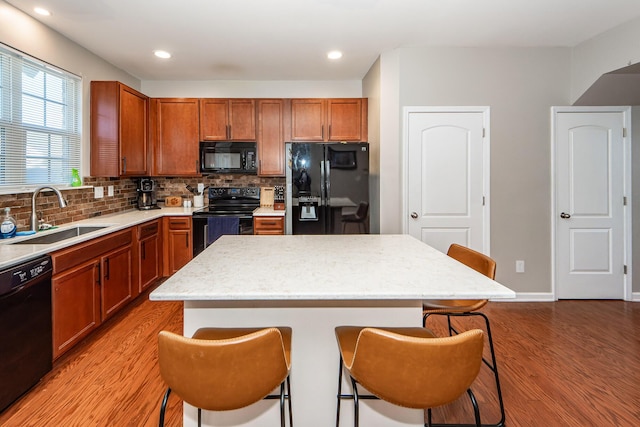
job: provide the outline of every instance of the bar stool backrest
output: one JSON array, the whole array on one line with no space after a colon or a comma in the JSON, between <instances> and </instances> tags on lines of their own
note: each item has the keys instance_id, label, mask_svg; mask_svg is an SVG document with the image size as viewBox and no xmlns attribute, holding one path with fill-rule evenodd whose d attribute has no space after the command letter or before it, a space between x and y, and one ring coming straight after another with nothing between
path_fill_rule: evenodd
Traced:
<instances>
[{"instance_id":1,"label":"bar stool backrest","mask_svg":"<svg viewBox=\"0 0 640 427\"><path fill-rule=\"evenodd\" d=\"M496 263L493 259L481 253L469 248L454 243L450 245L447 254L449 256L492 279L495 279Z\"/></svg>"},{"instance_id":2,"label":"bar stool backrest","mask_svg":"<svg viewBox=\"0 0 640 427\"><path fill-rule=\"evenodd\" d=\"M193 406L207 410L219 411L238 409L249 405L262 399L285 380L289 372L289 362L286 357L281 334L277 328L268 328L242 336L228 339L213 340L188 338L166 331L161 331L159 335L158 349L159 364L161 376L170 388L186 402Z\"/></svg>"},{"instance_id":3,"label":"bar stool backrest","mask_svg":"<svg viewBox=\"0 0 640 427\"><path fill-rule=\"evenodd\" d=\"M419 409L436 407L456 400L468 389L477 376L482 362L483 340L483 331L478 329L465 332L451 337L437 338L420 338L403 335L375 328L364 328L359 335L351 366L345 364L354 379L377 397L400 406Z\"/></svg>"}]
</instances>

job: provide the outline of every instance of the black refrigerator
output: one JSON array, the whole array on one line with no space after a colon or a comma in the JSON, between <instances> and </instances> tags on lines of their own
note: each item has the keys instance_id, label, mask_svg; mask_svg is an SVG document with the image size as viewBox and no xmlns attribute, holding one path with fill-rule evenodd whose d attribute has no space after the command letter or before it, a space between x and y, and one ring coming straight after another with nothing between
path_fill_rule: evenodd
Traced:
<instances>
[{"instance_id":1,"label":"black refrigerator","mask_svg":"<svg viewBox=\"0 0 640 427\"><path fill-rule=\"evenodd\" d=\"M287 174L287 219L291 234L344 234L369 233L369 143L337 143L293 142L286 145L289 159Z\"/></svg>"}]
</instances>

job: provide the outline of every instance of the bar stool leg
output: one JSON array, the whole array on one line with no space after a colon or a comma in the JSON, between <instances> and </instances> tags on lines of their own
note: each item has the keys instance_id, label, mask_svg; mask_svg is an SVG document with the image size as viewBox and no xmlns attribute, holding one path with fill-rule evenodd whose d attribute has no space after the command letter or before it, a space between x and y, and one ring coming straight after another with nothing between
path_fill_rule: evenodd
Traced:
<instances>
[{"instance_id":1,"label":"bar stool leg","mask_svg":"<svg viewBox=\"0 0 640 427\"><path fill-rule=\"evenodd\" d=\"M340 357L339 368L338 382L337 401L336 427L339 427L340 416L341 400L341 383L342 379L343 363L342 357Z\"/></svg>"},{"instance_id":2,"label":"bar stool leg","mask_svg":"<svg viewBox=\"0 0 640 427\"><path fill-rule=\"evenodd\" d=\"M491 362L488 362L483 356L483 363L493 372L495 381L497 394L501 417L497 423L493 424L484 424L485 427L504 427L506 418L504 404L501 389L497 365L493 342L490 324L488 317L483 313L479 311L475 312L455 313L426 313L423 317L423 327L426 327L427 318L432 315L443 315L447 317L447 323L450 336L454 333L458 334L458 332L452 324L451 321L451 317L480 316L484 319L491 356ZM434 426L442 426L448 424L434 424Z\"/></svg>"}]
</instances>

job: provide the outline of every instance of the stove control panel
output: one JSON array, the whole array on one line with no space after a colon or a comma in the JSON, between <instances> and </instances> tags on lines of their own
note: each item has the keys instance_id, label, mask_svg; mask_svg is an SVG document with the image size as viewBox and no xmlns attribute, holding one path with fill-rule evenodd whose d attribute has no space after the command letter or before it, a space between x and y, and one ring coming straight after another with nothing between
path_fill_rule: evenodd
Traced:
<instances>
[{"instance_id":1,"label":"stove control panel","mask_svg":"<svg viewBox=\"0 0 640 427\"><path fill-rule=\"evenodd\" d=\"M243 198L255 198L259 199L260 195L260 187L209 187L209 199L216 199Z\"/></svg>"}]
</instances>

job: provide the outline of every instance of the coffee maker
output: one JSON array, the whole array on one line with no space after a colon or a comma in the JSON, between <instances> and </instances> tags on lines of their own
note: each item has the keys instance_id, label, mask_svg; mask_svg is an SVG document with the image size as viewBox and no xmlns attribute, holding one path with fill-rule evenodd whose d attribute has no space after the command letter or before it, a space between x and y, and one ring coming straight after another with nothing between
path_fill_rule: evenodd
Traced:
<instances>
[{"instance_id":1,"label":"coffee maker","mask_svg":"<svg viewBox=\"0 0 640 427\"><path fill-rule=\"evenodd\" d=\"M155 183L152 179L148 178L140 178L138 182L137 193L138 194L137 201L137 208L140 210L158 209L155 191Z\"/></svg>"}]
</instances>

